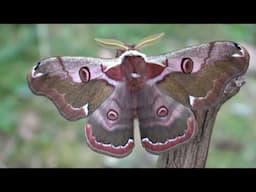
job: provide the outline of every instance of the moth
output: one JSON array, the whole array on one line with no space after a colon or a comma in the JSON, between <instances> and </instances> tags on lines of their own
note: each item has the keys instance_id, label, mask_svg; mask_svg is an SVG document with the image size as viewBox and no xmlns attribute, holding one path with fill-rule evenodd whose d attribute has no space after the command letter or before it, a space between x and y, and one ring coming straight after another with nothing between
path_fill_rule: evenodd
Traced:
<instances>
[{"instance_id":1,"label":"moth","mask_svg":"<svg viewBox=\"0 0 256 192\"><path fill-rule=\"evenodd\" d=\"M194 46L179 50L155 56L148 56L139 50L163 37L163 33L147 36L137 44L132 45L113 39L95 39L100 45L116 49L116 57L110 59L102 58L61 56L43 58L34 66L27 76L28 84L32 92L37 95L45 96L53 102L62 116L68 120L74 121L83 118L87 119L84 129L87 143L92 150L115 157L124 157L131 153L134 146L134 119L138 118L141 141L144 148L150 153L159 154L188 142L193 138L198 128L195 111L208 109L218 104L222 96L230 83L244 74L248 68L249 54L245 48L234 42L228 41L217 41Z\"/></svg>"}]
</instances>

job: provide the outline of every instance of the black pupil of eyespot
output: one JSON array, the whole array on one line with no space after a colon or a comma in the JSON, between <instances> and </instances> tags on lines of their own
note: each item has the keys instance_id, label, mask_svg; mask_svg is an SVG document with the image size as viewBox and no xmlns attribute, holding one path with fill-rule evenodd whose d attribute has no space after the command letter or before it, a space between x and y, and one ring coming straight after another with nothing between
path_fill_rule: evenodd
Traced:
<instances>
[{"instance_id":1,"label":"black pupil of eyespot","mask_svg":"<svg viewBox=\"0 0 256 192\"><path fill-rule=\"evenodd\" d=\"M159 112L160 115L164 115L166 113L166 109L162 108Z\"/></svg>"},{"instance_id":2,"label":"black pupil of eyespot","mask_svg":"<svg viewBox=\"0 0 256 192\"><path fill-rule=\"evenodd\" d=\"M188 61L185 63L185 67L186 71L189 71L190 69L191 64L190 61Z\"/></svg>"},{"instance_id":3,"label":"black pupil of eyespot","mask_svg":"<svg viewBox=\"0 0 256 192\"><path fill-rule=\"evenodd\" d=\"M86 78L86 81L88 77L88 73L86 69L83 69L82 72L85 80Z\"/></svg>"},{"instance_id":4,"label":"black pupil of eyespot","mask_svg":"<svg viewBox=\"0 0 256 192\"><path fill-rule=\"evenodd\" d=\"M115 112L112 112L108 115L112 118L115 118L117 116L113 113Z\"/></svg>"}]
</instances>

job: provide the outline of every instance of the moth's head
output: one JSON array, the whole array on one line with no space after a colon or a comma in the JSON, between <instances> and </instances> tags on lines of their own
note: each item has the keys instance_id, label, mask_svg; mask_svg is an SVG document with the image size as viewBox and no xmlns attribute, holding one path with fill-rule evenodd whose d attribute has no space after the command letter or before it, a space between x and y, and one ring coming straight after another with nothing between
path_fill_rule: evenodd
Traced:
<instances>
[{"instance_id":1,"label":"moth's head","mask_svg":"<svg viewBox=\"0 0 256 192\"><path fill-rule=\"evenodd\" d=\"M127 51L134 50L139 50L147 46L151 45L161 38L164 34L165 33L158 33L160 34L156 34L148 36L144 38L136 44L129 44L118 40L112 39L103 39L95 38L95 41L101 46L106 48L115 49L116 51L116 57L118 57L120 56Z\"/></svg>"}]
</instances>

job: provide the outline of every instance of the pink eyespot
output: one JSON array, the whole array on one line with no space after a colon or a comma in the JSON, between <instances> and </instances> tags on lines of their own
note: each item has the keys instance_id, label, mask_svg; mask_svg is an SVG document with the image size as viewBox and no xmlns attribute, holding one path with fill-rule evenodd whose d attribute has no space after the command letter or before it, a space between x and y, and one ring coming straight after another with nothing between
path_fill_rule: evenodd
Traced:
<instances>
[{"instance_id":1,"label":"pink eyespot","mask_svg":"<svg viewBox=\"0 0 256 192\"><path fill-rule=\"evenodd\" d=\"M193 60L190 58L183 58L181 62L181 68L184 74L185 72L187 74L192 72L193 70Z\"/></svg>"},{"instance_id":2,"label":"pink eyespot","mask_svg":"<svg viewBox=\"0 0 256 192\"><path fill-rule=\"evenodd\" d=\"M118 119L118 114L115 110L111 109L107 112L107 117L108 119L113 121Z\"/></svg>"},{"instance_id":3,"label":"pink eyespot","mask_svg":"<svg viewBox=\"0 0 256 192\"><path fill-rule=\"evenodd\" d=\"M90 72L88 68L86 67L82 67L79 71L79 75L80 77L82 82L89 82L90 80Z\"/></svg>"},{"instance_id":4,"label":"pink eyespot","mask_svg":"<svg viewBox=\"0 0 256 192\"><path fill-rule=\"evenodd\" d=\"M164 106L162 106L158 108L157 111L157 115L160 117L166 117L168 114L168 109Z\"/></svg>"}]
</instances>

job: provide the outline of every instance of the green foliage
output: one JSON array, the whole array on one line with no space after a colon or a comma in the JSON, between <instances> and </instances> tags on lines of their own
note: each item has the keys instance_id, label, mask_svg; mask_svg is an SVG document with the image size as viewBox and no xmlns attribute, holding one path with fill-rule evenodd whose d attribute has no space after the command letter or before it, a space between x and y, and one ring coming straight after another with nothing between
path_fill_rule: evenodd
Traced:
<instances>
[{"instance_id":1,"label":"green foliage","mask_svg":"<svg viewBox=\"0 0 256 192\"><path fill-rule=\"evenodd\" d=\"M0 136L0 145L1 151L0 166L15 167L155 167L156 156L147 154L138 143L135 150L128 158L115 160L93 152L86 146L83 129L85 120L70 122L62 118L58 113L54 105L46 98L33 95L27 87L26 77L28 72L40 57L61 55L97 57L102 50L109 51L101 48L95 43L94 38L111 38L130 43L136 43L148 35L164 32L165 36L157 44L142 49L146 54L155 55L188 46L214 40L231 40L239 42L245 42L253 46L256 42L256 25L239 25L209 24L205 25L191 24L93 24L86 25L64 24L43 25L40 30L38 25L7 25L1 24L0 29ZM255 112L256 104L249 98L255 98L255 92L249 90L254 90L255 80L248 78L246 86L241 89L240 93L225 104L221 109L217 117L214 129L208 158L207 167L256 167L256 145Z\"/></svg>"}]
</instances>

